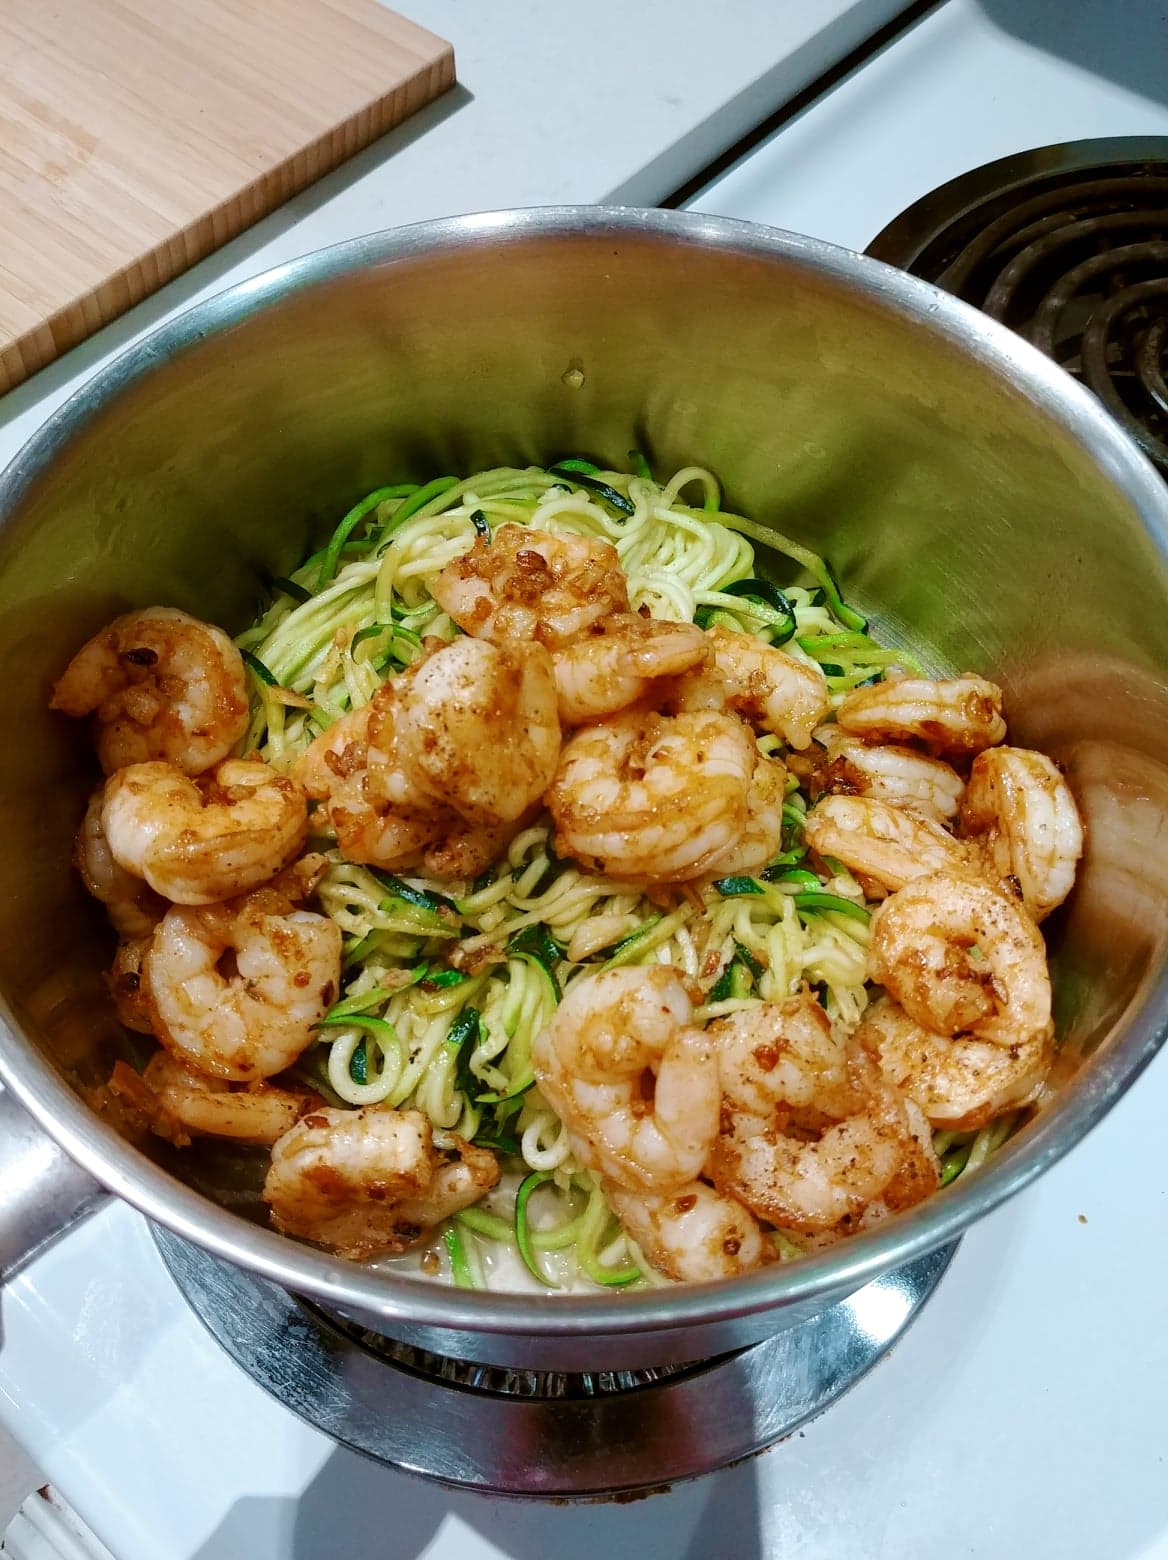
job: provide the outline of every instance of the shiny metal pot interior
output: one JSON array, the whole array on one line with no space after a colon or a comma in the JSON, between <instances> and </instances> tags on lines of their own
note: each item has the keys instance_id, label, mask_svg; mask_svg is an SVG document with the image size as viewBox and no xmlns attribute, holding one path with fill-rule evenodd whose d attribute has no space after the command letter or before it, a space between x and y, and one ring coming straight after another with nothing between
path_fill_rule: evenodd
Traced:
<instances>
[{"instance_id":1,"label":"shiny metal pot interior","mask_svg":"<svg viewBox=\"0 0 1168 1560\"><path fill-rule=\"evenodd\" d=\"M570 1370L695 1359L761 1338L949 1238L1055 1161L1096 1121L1151 1057L1165 1030L1164 948L1168 914L1168 490L1092 399L1030 348L945 295L873 262L804 238L692 215L588 208L471 217L373 237L308 257L217 297L146 339L74 397L0 479L0 669L10 714L0 797L8 855L0 906L0 982L7 1010L0 1066L14 1093L91 1173L174 1230L282 1284L441 1353ZM981 670L1005 684L1012 740L1041 747L1065 765L1088 822L1089 850L1073 904L1051 930L1066 1085L1056 1103L981 1171L892 1223L816 1257L713 1286L563 1300L463 1293L346 1264L272 1233L235 1184L236 1165L206 1144L181 1156L125 1144L76 1093L102 1081L119 1042L100 979L109 939L69 866L70 841L95 771L80 727L46 713L48 684L86 635L127 606L170 602L238 629L251 617L265 571L283 574L353 499L379 483L580 454L619 464L634 445L663 473L697 460L721 474L730 505L829 553L851 599L944 667Z\"/></svg>"}]
</instances>

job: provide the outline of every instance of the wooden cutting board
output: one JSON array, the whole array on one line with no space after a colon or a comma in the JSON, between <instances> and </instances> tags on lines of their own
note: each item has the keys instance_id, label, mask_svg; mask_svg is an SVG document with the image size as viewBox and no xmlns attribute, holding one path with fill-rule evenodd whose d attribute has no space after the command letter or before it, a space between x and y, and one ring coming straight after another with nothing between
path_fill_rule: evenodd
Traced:
<instances>
[{"instance_id":1,"label":"wooden cutting board","mask_svg":"<svg viewBox=\"0 0 1168 1560\"><path fill-rule=\"evenodd\" d=\"M451 45L373 0L0 0L0 393L16 384L447 89L455 79Z\"/></svg>"}]
</instances>

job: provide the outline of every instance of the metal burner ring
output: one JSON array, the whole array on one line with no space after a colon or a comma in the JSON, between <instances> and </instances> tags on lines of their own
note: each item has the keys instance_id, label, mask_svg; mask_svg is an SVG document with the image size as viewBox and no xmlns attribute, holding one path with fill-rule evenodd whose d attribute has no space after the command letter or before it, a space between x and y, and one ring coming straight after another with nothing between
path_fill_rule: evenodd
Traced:
<instances>
[{"instance_id":1,"label":"metal burner ring","mask_svg":"<svg viewBox=\"0 0 1168 1560\"><path fill-rule=\"evenodd\" d=\"M507 1495L548 1499L615 1498L710 1472L763 1450L826 1408L876 1364L919 1311L943 1275L957 1246L955 1242L867 1285L852 1297L752 1348L709 1362L634 1374L649 1381L600 1383L601 1372L544 1383L522 1379L503 1391L498 1376L532 1377L548 1373L507 1372L460 1362L464 1371L344 1322L158 1228L154 1239L170 1272L204 1325L244 1370L283 1404L325 1434L393 1467L451 1485Z\"/></svg>"}]
</instances>

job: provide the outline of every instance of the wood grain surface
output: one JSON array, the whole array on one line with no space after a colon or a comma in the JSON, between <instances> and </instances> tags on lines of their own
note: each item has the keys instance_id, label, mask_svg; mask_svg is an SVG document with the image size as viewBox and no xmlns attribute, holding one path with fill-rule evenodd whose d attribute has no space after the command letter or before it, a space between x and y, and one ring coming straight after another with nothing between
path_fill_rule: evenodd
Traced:
<instances>
[{"instance_id":1,"label":"wood grain surface","mask_svg":"<svg viewBox=\"0 0 1168 1560\"><path fill-rule=\"evenodd\" d=\"M451 45L373 0L0 0L0 393L16 384L447 89L455 79Z\"/></svg>"}]
</instances>

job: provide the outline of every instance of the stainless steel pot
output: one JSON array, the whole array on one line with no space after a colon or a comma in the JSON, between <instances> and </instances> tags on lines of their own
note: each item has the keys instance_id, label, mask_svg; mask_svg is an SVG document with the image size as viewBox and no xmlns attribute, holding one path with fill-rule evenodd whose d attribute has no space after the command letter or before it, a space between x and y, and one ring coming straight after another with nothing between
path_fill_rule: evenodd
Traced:
<instances>
[{"instance_id":1,"label":"stainless steel pot","mask_svg":"<svg viewBox=\"0 0 1168 1560\"><path fill-rule=\"evenodd\" d=\"M429 224L328 249L230 290L157 331L86 386L44 428L0 480L0 680L8 713L0 801L7 860L0 906L1 1070L14 1096L89 1174L163 1224L235 1262L428 1348L491 1362L592 1369L694 1359L760 1339L956 1235L1071 1149L1141 1071L1165 1036L1168 900L1168 489L1092 398L1016 337L933 288L858 256L805 238L687 214L587 208L508 213ZM616 463L635 445L663 472L697 460L723 476L729 504L829 553L851 597L891 635L927 647L939 666L983 671L1005 684L1012 739L1044 748L1065 766L1087 820L1089 847L1073 904L1052 932L1063 1085L1054 1103L985 1167L905 1216L819 1256L715 1285L564 1300L459 1292L345 1263L270 1232L212 1144L177 1155L127 1144L85 1103L120 1043L101 981L107 938L69 867L70 843L93 772L82 732L45 711L48 685L86 635L127 606L164 601L239 628L251 615L264 571L283 574L354 497L382 482L585 453ZM0 1254L46 1234L28 1214L43 1192L28 1154L0 1182Z\"/></svg>"}]
</instances>

